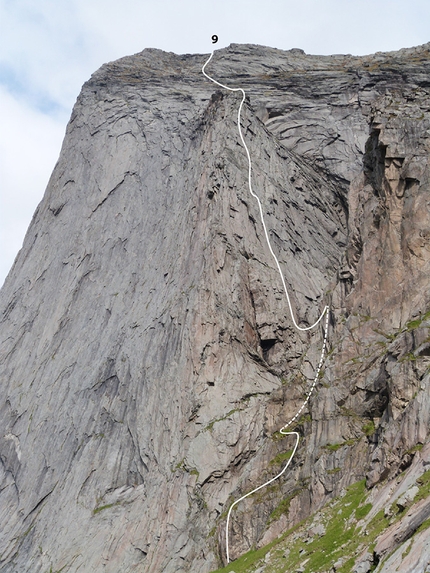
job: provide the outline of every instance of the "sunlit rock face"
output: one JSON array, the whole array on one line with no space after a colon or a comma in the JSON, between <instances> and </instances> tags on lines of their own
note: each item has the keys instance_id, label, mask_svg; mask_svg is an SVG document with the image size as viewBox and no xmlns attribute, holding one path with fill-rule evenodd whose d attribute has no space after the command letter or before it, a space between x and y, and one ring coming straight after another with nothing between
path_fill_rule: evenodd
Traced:
<instances>
[{"instance_id":1,"label":"sunlit rock face","mask_svg":"<svg viewBox=\"0 0 430 573\"><path fill-rule=\"evenodd\" d=\"M322 331L301 335L293 327L278 274L264 239L257 206L247 189L247 160L235 125L240 95L221 90L200 73L208 55L176 55L151 49L103 66L85 84L72 113L60 157L19 254L1 292L0 369L0 569L2 573L57 571L171 573L216 570L224 557L225 514L232 500L279 472L292 440L276 433L301 405L320 355ZM216 52L206 72L225 84L247 90L242 122L253 163L253 189L261 198L274 250L281 263L300 325L313 324L326 303L331 306L328 356L317 389L296 427L303 437L290 471L272 488L244 501L232 515L231 557L268 542L315 511L350 484L365 478L369 489L401 481L416 464L429 433L430 281L429 147L430 143L430 45L374 56L308 56L299 50L283 51L252 45L234 45ZM388 532L377 547L394 551L405 540ZM421 533L417 543L423 558L430 550ZM396 551L396 567L402 570L402 551Z\"/></svg>"}]
</instances>

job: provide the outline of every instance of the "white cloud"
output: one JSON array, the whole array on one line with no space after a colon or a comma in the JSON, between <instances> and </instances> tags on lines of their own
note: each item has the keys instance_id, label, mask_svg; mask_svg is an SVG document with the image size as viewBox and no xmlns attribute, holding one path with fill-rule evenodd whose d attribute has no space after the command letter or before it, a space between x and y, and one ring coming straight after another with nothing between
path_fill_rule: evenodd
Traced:
<instances>
[{"instance_id":1,"label":"white cloud","mask_svg":"<svg viewBox=\"0 0 430 573\"><path fill-rule=\"evenodd\" d=\"M424 43L430 40L430 2L425 0L274 0L149 0L6 0L0 0L0 100L0 126L1 228L6 245L1 247L0 284L21 242L32 213L43 192L60 149L60 140L73 104L83 83L104 62L140 51L146 47L155 47L178 53L207 53L212 50L211 35L216 34L220 37L215 49L234 43L253 43L285 49L295 47L304 49L308 53L344 53L361 54L398 49Z\"/></svg>"},{"instance_id":2,"label":"white cloud","mask_svg":"<svg viewBox=\"0 0 430 573\"><path fill-rule=\"evenodd\" d=\"M76 74L81 75L82 62L85 62L86 55L85 40L81 33L73 6L73 2L53 2L49 0L40 0L36 3L30 0L17 0L13 2L0 2L1 33L0 38L0 63L3 69L13 70L19 81L18 91L26 94L33 104L37 105L37 100L45 99L56 102L70 101L76 91L75 80Z\"/></svg>"},{"instance_id":3,"label":"white cloud","mask_svg":"<svg viewBox=\"0 0 430 573\"><path fill-rule=\"evenodd\" d=\"M40 202L50 174L57 160L64 132L64 124L30 108L13 97L0 87L0 180L1 184L0 195L0 283L2 283L20 247L36 206Z\"/></svg>"}]
</instances>

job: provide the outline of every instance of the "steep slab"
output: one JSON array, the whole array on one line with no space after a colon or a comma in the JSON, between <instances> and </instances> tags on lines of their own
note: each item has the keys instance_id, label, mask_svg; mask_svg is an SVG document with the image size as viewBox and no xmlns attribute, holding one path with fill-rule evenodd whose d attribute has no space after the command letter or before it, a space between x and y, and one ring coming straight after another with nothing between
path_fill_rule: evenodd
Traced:
<instances>
[{"instance_id":1,"label":"steep slab","mask_svg":"<svg viewBox=\"0 0 430 573\"><path fill-rule=\"evenodd\" d=\"M73 111L58 163L1 294L1 382L0 447L1 497L0 572L48 570L163 573L213 570L224 553L224 515L231 501L277 472L289 442L275 433L300 405L319 356L321 334L297 335L292 329L278 275L264 241L256 207L247 190L247 163L235 123L239 96L216 89L200 73L207 56L175 56L152 49L101 67L84 86ZM332 305L331 352L318 393L298 425L304 439L290 474L271 491L238 507L231 526L234 558L251 546L266 543L366 474L369 487L411 465L415 446L428 441L429 414L428 381L429 292L428 287L428 47L363 58L310 56L255 46L234 46L216 53L211 74L227 84L243 86L249 95L242 122L253 160L255 189L263 202L271 237L291 288L298 321L313 323L328 300Z\"/></svg>"}]
</instances>

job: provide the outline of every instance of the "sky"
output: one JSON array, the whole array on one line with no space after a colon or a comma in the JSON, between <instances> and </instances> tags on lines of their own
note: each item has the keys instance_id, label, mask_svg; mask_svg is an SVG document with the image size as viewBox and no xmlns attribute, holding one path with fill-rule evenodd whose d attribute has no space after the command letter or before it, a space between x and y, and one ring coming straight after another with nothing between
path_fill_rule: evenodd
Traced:
<instances>
[{"instance_id":1,"label":"sky","mask_svg":"<svg viewBox=\"0 0 430 573\"><path fill-rule=\"evenodd\" d=\"M221 48L233 43L252 43L283 49L300 48L311 54L346 54L361 55L419 45L430 41L430 0L123 0L0 0L0 286L8 272L20 248L34 212L43 195L51 173L58 158L68 119L82 85L101 64L151 47L178 53L211 53L213 46L211 38L215 33L220 38L215 48Z\"/></svg>"}]
</instances>

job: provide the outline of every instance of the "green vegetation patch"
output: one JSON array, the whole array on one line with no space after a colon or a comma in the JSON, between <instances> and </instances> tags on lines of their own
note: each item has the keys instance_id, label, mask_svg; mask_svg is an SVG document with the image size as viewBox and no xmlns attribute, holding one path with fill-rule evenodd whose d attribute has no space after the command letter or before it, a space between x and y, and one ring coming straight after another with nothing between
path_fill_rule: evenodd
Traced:
<instances>
[{"instance_id":1,"label":"green vegetation patch","mask_svg":"<svg viewBox=\"0 0 430 573\"><path fill-rule=\"evenodd\" d=\"M312 418L310 413L306 413L302 415L301 415L299 419L292 423L291 427L287 428L288 430L296 428L299 426L303 425L303 424L312 422Z\"/></svg>"},{"instance_id":2,"label":"green vegetation patch","mask_svg":"<svg viewBox=\"0 0 430 573\"><path fill-rule=\"evenodd\" d=\"M171 472L180 471L186 472L197 477L197 481L199 477L199 472L197 468L188 466L185 458L181 460L173 467L171 468Z\"/></svg>"},{"instance_id":3,"label":"green vegetation patch","mask_svg":"<svg viewBox=\"0 0 430 573\"><path fill-rule=\"evenodd\" d=\"M289 460L291 457L293 450L291 449L286 452L282 452L280 453L276 456L269 462L269 466L275 465L279 465Z\"/></svg>"},{"instance_id":4,"label":"green vegetation patch","mask_svg":"<svg viewBox=\"0 0 430 573\"><path fill-rule=\"evenodd\" d=\"M412 542L410 541L409 540L409 544L407 548L402 554L402 560L406 559L405 558L410 552L412 546Z\"/></svg>"},{"instance_id":5,"label":"green vegetation patch","mask_svg":"<svg viewBox=\"0 0 430 573\"><path fill-rule=\"evenodd\" d=\"M225 420L235 413L236 412L240 410L239 408L235 408L235 409L230 410L226 415L220 418L216 419L215 419L208 424L204 429L203 431L211 431L213 428L214 424Z\"/></svg>"},{"instance_id":6,"label":"green vegetation patch","mask_svg":"<svg viewBox=\"0 0 430 573\"><path fill-rule=\"evenodd\" d=\"M369 539L373 541L390 525L388 518L384 514L384 510L380 510L371 521L368 525L367 530L369 534Z\"/></svg>"},{"instance_id":7,"label":"green vegetation patch","mask_svg":"<svg viewBox=\"0 0 430 573\"><path fill-rule=\"evenodd\" d=\"M245 573L254 570L254 566L263 559L270 550L272 546L272 544L259 549L249 551L238 559L232 562L227 566L223 568L217 570L212 573L226 573L230 572L239 573Z\"/></svg>"},{"instance_id":8,"label":"green vegetation patch","mask_svg":"<svg viewBox=\"0 0 430 573\"><path fill-rule=\"evenodd\" d=\"M93 515L97 515L96 514L101 512L102 511L113 507L119 505L119 502L115 502L117 503L113 503L100 506L96 507L93 511Z\"/></svg>"},{"instance_id":9,"label":"green vegetation patch","mask_svg":"<svg viewBox=\"0 0 430 573\"><path fill-rule=\"evenodd\" d=\"M356 520L360 520L367 516L371 509L372 509L372 503L368 503L356 509L355 514Z\"/></svg>"},{"instance_id":10,"label":"green vegetation patch","mask_svg":"<svg viewBox=\"0 0 430 573\"><path fill-rule=\"evenodd\" d=\"M359 555L365 550L373 551L377 537L392 524L401 519L403 513L399 512L393 517L384 516L384 510L380 510L365 526L362 520L368 516L373 506L367 501L368 495L365 485L365 479L348 487L344 495L334 500L315 515L300 523L267 546L257 550L252 550L227 566L212 573L253 573L264 563L264 573L281 573L299 571L306 573L315 573L331 570L334 563L338 562L337 573L350 573ZM414 500L415 502L430 496L430 469L416 480L419 490ZM270 516L269 523L288 513L291 500L303 491L303 486L280 503ZM416 534L430 528L430 518L417 529ZM312 529L317 525L322 525L325 533L315 534ZM334 444L332 450L336 451L339 444ZM330 471L334 474L340 467ZM265 557L270 552L270 557Z\"/></svg>"},{"instance_id":11,"label":"green vegetation patch","mask_svg":"<svg viewBox=\"0 0 430 573\"><path fill-rule=\"evenodd\" d=\"M414 499L414 503L415 503L430 496L430 470L428 470L417 479L416 482L419 488L418 492Z\"/></svg>"},{"instance_id":12,"label":"green vegetation patch","mask_svg":"<svg viewBox=\"0 0 430 573\"><path fill-rule=\"evenodd\" d=\"M342 558L346 561L337 569L338 573L350 573L357 557L365 548L371 548L380 532L390 524L381 511L367 525L365 532L358 523L368 515L372 507L371 503L366 503L368 493L365 486L365 479L348 487L344 496L335 500L319 512L319 523L324 526L325 534L312 535L312 527L317 523L313 521L315 516L309 518L263 548L251 551L226 567L213 573L250 573L256 571L269 551L270 556L265 565L265 573L282 573L299 570L305 573L314 573L331 570L333 564ZM280 515L286 511L292 498L300 493L301 489L285 499L275 511ZM293 537L292 531L297 532Z\"/></svg>"},{"instance_id":13,"label":"green vegetation patch","mask_svg":"<svg viewBox=\"0 0 430 573\"><path fill-rule=\"evenodd\" d=\"M417 452L417 451L421 451L423 447L423 444L419 443L417 444L405 452L405 454L413 454Z\"/></svg>"},{"instance_id":14,"label":"green vegetation patch","mask_svg":"<svg viewBox=\"0 0 430 573\"><path fill-rule=\"evenodd\" d=\"M259 549L252 549L225 567L216 570L210 573L248 573L255 570L255 567L266 557L267 553L279 545L286 538L297 530L303 524L301 522L287 531L280 537L276 539L269 544Z\"/></svg>"},{"instance_id":15,"label":"green vegetation patch","mask_svg":"<svg viewBox=\"0 0 430 573\"><path fill-rule=\"evenodd\" d=\"M421 524L419 528L417 529L415 533L420 533L420 532L425 530L429 528L430 526L430 518L429 518Z\"/></svg>"},{"instance_id":16,"label":"green vegetation patch","mask_svg":"<svg viewBox=\"0 0 430 573\"><path fill-rule=\"evenodd\" d=\"M373 421L371 420L369 420L369 421L364 424L363 423L362 429L363 433L368 437L374 434L375 432L375 425Z\"/></svg>"},{"instance_id":17,"label":"green vegetation patch","mask_svg":"<svg viewBox=\"0 0 430 573\"><path fill-rule=\"evenodd\" d=\"M338 443L330 444L326 444L323 448L329 451L334 452L345 446L351 446L355 444L358 440L354 439L348 439L348 440Z\"/></svg>"},{"instance_id":18,"label":"green vegetation patch","mask_svg":"<svg viewBox=\"0 0 430 573\"><path fill-rule=\"evenodd\" d=\"M415 329L421 327L422 323L427 320L430 319L430 310L423 315L420 315L420 317L411 321L409 321L406 325L407 332Z\"/></svg>"},{"instance_id":19,"label":"green vegetation patch","mask_svg":"<svg viewBox=\"0 0 430 573\"><path fill-rule=\"evenodd\" d=\"M289 555L287 570L293 570L303 564L305 573L327 570L343 555L350 555L359 544L359 538L356 534L355 525L349 525L349 520L354 517L356 510L359 509L366 496L365 482L363 480L349 487L345 496L322 513L326 519L325 525L326 531L324 535L313 540L306 544L302 541L294 545ZM339 571L351 571L350 567L344 569L347 565L346 563Z\"/></svg>"},{"instance_id":20,"label":"green vegetation patch","mask_svg":"<svg viewBox=\"0 0 430 573\"><path fill-rule=\"evenodd\" d=\"M332 452L335 452L339 449L344 445L343 442L342 443L328 444L322 447Z\"/></svg>"}]
</instances>

